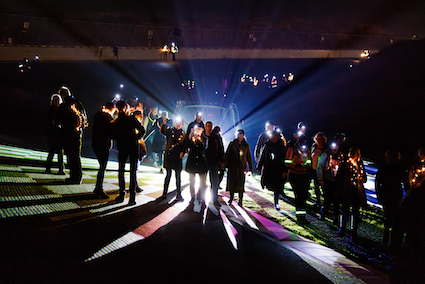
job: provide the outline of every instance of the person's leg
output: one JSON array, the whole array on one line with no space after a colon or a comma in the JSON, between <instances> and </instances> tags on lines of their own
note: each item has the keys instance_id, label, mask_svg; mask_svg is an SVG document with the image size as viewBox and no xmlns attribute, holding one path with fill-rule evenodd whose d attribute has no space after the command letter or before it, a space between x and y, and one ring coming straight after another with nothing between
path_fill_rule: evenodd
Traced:
<instances>
[{"instance_id":1,"label":"person's leg","mask_svg":"<svg viewBox=\"0 0 425 284\"><path fill-rule=\"evenodd\" d=\"M189 183L191 198L194 199L195 197L195 174L193 173L189 173Z\"/></svg>"},{"instance_id":2,"label":"person's leg","mask_svg":"<svg viewBox=\"0 0 425 284\"><path fill-rule=\"evenodd\" d=\"M133 205L136 204L135 199L136 194L137 174L138 154L138 149L136 148L132 150L130 154L130 186L129 190L130 192L130 196L129 205Z\"/></svg>"},{"instance_id":3,"label":"person's leg","mask_svg":"<svg viewBox=\"0 0 425 284\"><path fill-rule=\"evenodd\" d=\"M213 165L209 165L209 171L211 186L211 190L212 202L215 204L219 203L218 202L218 187L219 175L218 177L219 165L217 164L211 164Z\"/></svg>"},{"instance_id":4,"label":"person's leg","mask_svg":"<svg viewBox=\"0 0 425 284\"><path fill-rule=\"evenodd\" d=\"M199 201L201 202L205 202L206 188L206 174L199 174L199 181L200 179L199 186Z\"/></svg>"},{"instance_id":5,"label":"person's leg","mask_svg":"<svg viewBox=\"0 0 425 284\"><path fill-rule=\"evenodd\" d=\"M98 160L99 166L99 168L97 176L96 184L94 193L100 195L104 194L103 193L103 186L104 176L109 156L109 149L102 149L94 148L95 155L96 155Z\"/></svg>"},{"instance_id":6,"label":"person's leg","mask_svg":"<svg viewBox=\"0 0 425 284\"><path fill-rule=\"evenodd\" d=\"M116 201L121 202L124 200L125 192L125 176L124 178L125 172L125 163L128 156L126 152L122 149L120 149L118 153L118 158L119 168L118 172L119 190L119 195L116 199Z\"/></svg>"},{"instance_id":7,"label":"person's leg","mask_svg":"<svg viewBox=\"0 0 425 284\"><path fill-rule=\"evenodd\" d=\"M177 200L183 200L182 196L181 195L181 171L179 170L175 170L176 186L176 190L177 192L176 197L177 195Z\"/></svg>"},{"instance_id":8,"label":"person's leg","mask_svg":"<svg viewBox=\"0 0 425 284\"><path fill-rule=\"evenodd\" d=\"M168 191L169 184L170 182L172 171L172 169L170 168L166 168L166 176L164 180L164 187L162 197L165 198L166 198Z\"/></svg>"},{"instance_id":9,"label":"person's leg","mask_svg":"<svg viewBox=\"0 0 425 284\"><path fill-rule=\"evenodd\" d=\"M56 148L55 150L55 148L54 137L48 136L47 135L48 140L48 144L49 148L48 156L46 162L46 168L45 172L47 173L51 173L51 171L52 163Z\"/></svg>"}]
</instances>

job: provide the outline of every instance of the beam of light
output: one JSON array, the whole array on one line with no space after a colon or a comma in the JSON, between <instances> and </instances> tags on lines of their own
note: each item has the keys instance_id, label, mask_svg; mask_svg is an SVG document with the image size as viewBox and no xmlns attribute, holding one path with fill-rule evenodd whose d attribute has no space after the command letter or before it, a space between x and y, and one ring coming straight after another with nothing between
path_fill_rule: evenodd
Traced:
<instances>
[{"instance_id":1,"label":"beam of light","mask_svg":"<svg viewBox=\"0 0 425 284\"><path fill-rule=\"evenodd\" d=\"M236 229L222 211L221 209L220 211L220 215L223 222L224 227L228 237L235 250L238 250L238 246L236 237L238 233Z\"/></svg>"},{"instance_id":2,"label":"beam of light","mask_svg":"<svg viewBox=\"0 0 425 284\"><path fill-rule=\"evenodd\" d=\"M130 245L149 237L156 231L160 228L166 225L170 222L176 217L183 211L187 208L189 202L185 202L181 203L178 203L168 208L163 212L151 220L112 242L95 253L84 261L87 262L97 259L101 257Z\"/></svg>"},{"instance_id":3,"label":"beam of light","mask_svg":"<svg viewBox=\"0 0 425 284\"><path fill-rule=\"evenodd\" d=\"M88 258L83 262L88 262L97 259L106 255L112 252L120 249L144 239L144 237L137 234L133 232L130 232L117 239L100 250L92 255L92 256Z\"/></svg>"}]
</instances>

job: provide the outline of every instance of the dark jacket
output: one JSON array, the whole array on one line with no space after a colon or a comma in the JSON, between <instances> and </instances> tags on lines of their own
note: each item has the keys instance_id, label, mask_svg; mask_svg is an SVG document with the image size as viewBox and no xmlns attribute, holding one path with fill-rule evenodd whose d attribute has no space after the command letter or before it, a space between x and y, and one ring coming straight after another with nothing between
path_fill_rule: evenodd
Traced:
<instances>
[{"instance_id":1,"label":"dark jacket","mask_svg":"<svg viewBox=\"0 0 425 284\"><path fill-rule=\"evenodd\" d=\"M164 135L160 132L160 128L162 123L162 118L158 118L155 123L154 127L154 131L153 135L154 135L152 144L151 148L153 152L158 153L163 152L165 147L166 141L166 136Z\"/></svg>"},{"instance_id":2,"label":"dark jacket","mask_svg":"<svg viewBox=\"0 0 425 284\"><path fill-rule=\"evenodd\" d=\"M186 166L186 171L190 173L195 173L204 174L208 171L207 162L205 151L206 141L205 136L201 136L201 139L187 139L187 146L189 150L189 153Z\"/></svg>"},{"instance_id":3,"label":"dark jacket","mask_svg":"<svg viewBox=\"0 0 425 284\"><path fill-rule=\"evenodd\" d=\"M360 207L366 205L366 197L365 190L363 184L367 179L366 172L362 160L359 160L356 164L352 162L348 159L347 161L341 164L341 170L344 178L343 197L343 204L346 206L351 205Z\"/></svg>"},{"instance_id":4,"label":"dark jacket","mask_svg":"<svg viewBox=\"0 0 425 284\"><path fill-rule=\"evenodd\" d=\"M257 141L254 151L254 156L255 158L259 158L261 153L261 151L263 147L268 140L269 138L269 136L266 130L265 132L261 133L258 138Z\"/></svg>"},{"instance_id":5,"label":"dark jacket","mask_svg":"<svg viewBox=\"0 0 425 284\"><path fill-rule=\"evenodd\" d=\"M394 164L383 163L379 168L376 175L375 183L375 187L378 200L380 204L385 205L390 205L392 206L397 203L401 202L403 196L403 192L402 183L406 186L408 185L407 180L407 176L406 172L401 164L397 162L393 163Z\"/></svg>"},{"instance_id":6,"label":"dark jacket","mask_svg":"<svg viewBox=\"0 0 425 284\"><path fill-rule=\"evenodd\" d=\"M219 136L214 132L211 132L210 136L205 136L207 140L206 141L206 150L205 150L207 162L209 164L219 164L223 162L224 158L224 148Z\"/></svg>"},{"instance_id":7,"label":"dark jacket","mask_svg":"<svg viewBox=\"0 0 425 284\"><path fill-rule=\"evenodd\" d=\"M203 128L204 128L204 123L203 121L199 122L198 123L195 119L195 121L193 121L188 125L187 132L186 131L187 135L191 135L190 134L192 130L192 128L194 128L196 126Z\"/></svg>"},{"instance_id":8,"label":"dark jacket","mask_svg":"<svg viewBox=\"0 0 425 284\"><path fill-rule=\"evenodd\" d=\"M319 180L322 179L328 181L336 181L338 173L341 167L341 163L344 161L344 157L342 153L339 151L338 152L334 154L331 149L328 149L320 156L319 161L317 168L317 177Z\"/></svg>"},{"instance_id":9,"label":"dark jacket","mask_svg":"<svg viewBox=\"0 0 425 284\"><path fill-rule=\"evenodd\" d=\"M228 169L246 170L248 164L249 171L253 172L253 167L251 153L249 145L244 139L240 145L238 139L235 139L231 142L230 142L226 152L224 160L225 164Z\"/></svg>"},{"instance_id":10,"label":"dark jacket","mask_svg":"<svg viewBox=\"0 0 425 284\"><path fill-rule=\"evenodd\" d=\"M284 145L283 140L279 139L275 144L270 140L265 143L258 162L257 169L263 168L261 179L261 186L271 190L278 191L282 190L284 179L282 175L285 171L285 166L286 148Z\"/></svg>"},{"instance_id":11,"label":"dark jacket","mask_svg":"<svg viewBox=\"0 0 425 284\"><path fill-rule=\"evenodd\" d=\"M84 128L88 127L87 116L84 106L80 102L73 97L69 96L65 98L63 103L59 106L55 121L58 126L60 127L62 136L73 136L82 134Z\"/></svg>"},{"instance_id":12,"label":"dark jacket","mask_svg":"<svg viewBox=\"0 0 425 284\"><path fill-rule=\"evenodd\" d=\"M111 122L112 135L113 139L117 141L118 150L126 148L138 149L138 144L139 146L138 140L142 138L145 133L145 129L137 119L133 116L129 116L124 113L120 113L116 119Z\"/></svg>"},{"instance_id":13,"label":"dark jacket","mask_svg":"<svg viewBox=\"0 0 425 284\"><path fill-rule=\"evenodd\" d=\"M182 171L182 159L179 157L181 153L185 153L186 147L186 136L185 132L181 129L177 129L173 127L168 127L164 124L160 126L160 131L166 138L166 142L164 155L164 159L163 168L169 168L173 169L177 171Z\"/></svg>"},{"instance_id":14,"label":"dark jacket","mask_svg":"<svg viewBox=\"0 0 425 284\"><path fill-rule=\"evenodd\" d=\"M93 148L110 149L112 145L111 134L111 126L112 116L107 113L103 111L99 111L94 115L92 134L92 144Z\"/></svg>"}]
</instances>

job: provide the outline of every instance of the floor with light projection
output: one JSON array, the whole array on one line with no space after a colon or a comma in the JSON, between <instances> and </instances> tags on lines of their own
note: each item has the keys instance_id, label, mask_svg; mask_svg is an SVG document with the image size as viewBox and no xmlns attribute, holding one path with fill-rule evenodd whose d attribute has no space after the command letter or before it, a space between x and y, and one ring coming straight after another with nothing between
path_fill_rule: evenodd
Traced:
<instances>
[{"instance_id":1,"label":"floor with light projection","mask_svg":"<svg viewBox=\"0 0 425 284\"><path fill-rule=\"evenodd\" d=\"M243 205L238 207L237 200L228 206L228 193L224 190L219 191L221 207L217 207L210 203L190 202L188 175L183 171L182 181L184 202L175 202L174 177L170 184L171 191L166 200L159 199L162 193L164 177L157 168L141 164L138 174L138 184L144 191L136 196L136 205L128 206L128 195L122 204L113 200L118 194L117 162L109 162L105 176L104 191L111 197L105 200L95 199L92 194L96 178L98 165L96 159L82 158L83 170L83 182L79 185L68 185L64 183L66 176L44 173L45 152L0 145L0 274L2 283L118 283L124 281L134 281L146 283L167 283L171 281L179 281L187 283L227 283L237 281L248 283L271 281L286 283L389 283L385 274L365 265L359 264L311 237L315 227L328 225L313 215L307 215L308 224L303 227L295 223L294 207L289 202L281 201L281 211L274 209L272 202L273 196L261 188L258 176L248 177ZM220 186L225 187L225 178ZM330 228L328 234L334 234Z\"/></svg>"}]
</instances>

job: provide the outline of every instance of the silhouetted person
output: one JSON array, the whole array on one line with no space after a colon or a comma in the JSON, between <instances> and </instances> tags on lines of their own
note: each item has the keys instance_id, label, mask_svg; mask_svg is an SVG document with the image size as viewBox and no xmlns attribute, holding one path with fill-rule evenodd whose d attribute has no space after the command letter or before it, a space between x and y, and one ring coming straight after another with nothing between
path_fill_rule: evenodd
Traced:
<instances>
[{"instance_id":1,"label":"silhouetted person","mask_svg":"<svg viewBox=\"0 0 425 284\"><path fill-rule=\"evenodd\" d=\"M87 127L88 125L86 112L81 102L80 102L73 97L67 87L61 87L59 92L64 102L59 106L56 118L56 124L61 128L61 142L67 156L67 160L70 170L70 177L66 179L66 182L73 184L80 184L82 179L81 157L81 153L83 129Z\"/></svg>"},{"instance_id":2,"label":"silhouetted person","mask_svg":"<svg viewBox=\"0 0 425 284\"><path fill-rule=\"evenodd\" d=\"M202 128L204 128L203 115L201 112L197 112L195 116L195 120L191 122L188 126L186 133L191 133L193 128L196 126Z\"/></svg>"},{"instance_id":3,"label":"silhouetted person","mask_svg":"<svg viewBox=\"0 0 425 284\"><path fill-rule=\"evenodd\" d=\"M246 140L245 133L243 129L239 129L237 132L237 138L230 142L226 152L224 162L225 166L228 170L227 183L227 188L230 192L230 197L229 204L233 203L234 195L237 192L239 196L238 205L242 206L244 192L245 178L245 173L248 165L248 170L247 174L252 175L253 167L251 153L249 145Z\"/></svg>"},{"instance_id":4,"label":"silhouetted person","mask_svg":"<svg viewBox=\"0 0 425 284\"><path fill-rule=\"evenodd\" d=\"M92 146L99 163L99 167L94 193L97 198L102 198L106 199L110 197L104 193L103 188L104 175L109 157L109 152L112 147L111 132L111 122L113 118L113 114L115 111L115 105L111 102L107 102L102 109L95 114L93 122L92 139Z\"/></svg>"},{"instance_id":5,"label":"silhouetted person","mask_svg":"<svg viewBox=\"0 0 425 284\"><path fill-rule=\"evenodd\" d=\"M264 145L261 152L257 167L258 174L261 174L261 183L262 187L267 189L273 191L274 195L274 204L276 209L280 211L279 201L279 197L283 192L283 185L286 179L287 173L285 167L286 147L284 142L279 131L272 131L269 139Z\"/></svg>"},{"instance_id":6,"label":"silhouetted person","mask_svg":"<svg viewBox=\"0 0 425 284\"><path fill-rule=\"evenodd\" d=\"M388 230L393 227L396 212L400 205L403 199L403 184L407 187L407 174L403 167L398 161L398 153L394 150L390 150L385 152L385 162L380 166L376 175L375 183L375 187L378 201L383 207L385 221L384 226L383 245L388 245L390 235Z\"/></svg>"},{"instance_id":7,"label":"silhouetted person","mask_svg":"<svg viewBox=\"0 0 425 284\"><path fill-rule=\"evenodd\" d=\"M347 222L350 214L350 206L352 209L353 221L352 228L351 241L356 243L358 235L357 231L360 219L360 208L366 205L366 199L365 190L363 184L367 181L366 173L361 156L360 148L352 147L348 153L348 158L345 164L344 172L344 182L342 198L343 209L342 222L339 232L339 235L343 235L345 231Z\"/></svg>"},{"instance_id":8,"label":"silhouetted person","mask_svg":"<svg viewBox=\"0 0 425 284\"><path fill-rule=\"evenodd\" d=\"M166 122L168 119L168 112L166 111L162 111L161 115L162 116L156 119L155 126L154 134L152 145L152 155L153 165L160 168L160 173L163 173L163 153L165 148L166 138L160 131L160 128L164 121ZM158 162L156 162L157 158L158 156Z\"/></svg>"},{"instance_id":9,"label":"silhouetted person","mask_svg":"<svg viewBox=\"0 0 425 284\"><path fill-rule=\"evenodd\" d=\"M259 136L254 150L254 154L255 162L258 163L262 148L268 140L270 137L271 133L275 128L275 124L269 120L265 124L265 130ZM258 167L257 165L257 169L258 171Z\"/></svg>"},{"instance_id":10,"label":"silhouetted person","mask_svg":"<svg viewBox=\"0 0 425 284\"><path fill-rule=\"evenodd\" d=\"M118 112L118 117L112 121L111 125L113 137L117 142L119 170L118 172L119 184L119 195L115 200L118 202L123 202L125 195L125 165L128 157L130 164L130 183L129 190L130 194L129 205L136 205L135 197L136 181L137 178L136 173L139 151L139 145L138 141L143 136L145 132L144 128L138 120L133 116L128 115L127 112L128 105L123 101L118 101L116 105Z\"/></svg>"},{"instance_id":11,"label":"silhouetted person","mask_svg":"<svg viewBox=\"0 0 425 284\"><path fill-rule=\"evenodd\" d=\"M49 151L46 163L46 168L45 173L51 173L52 162L53 160L54 154L57 154L58 159L58 163L59 169L58 174L65 175L64 171L63 156L60 135L60 129L55 121L56 117L60 104L62 104L62 100L61 96L57 94L52 94L50 101L50 106L47 113L47 125L46 129L44 133L47 137L48 141Z\"/></svg>"},{"instance_id":12,"label":"silhouetted person","mask_svg":"<svg viewBox=\"0 0 425 284\"><path fill-rule=\"evenodd\" d=\"M207 169L207 163L205 151L206 143L206 138L203 132L203 128L194 125L191 132L188 137L187 142L187 147L189 151L186 166L186 170L189 174L190 190L192 201L197 198L199 203L205 203L206 177ZM199 177L199 188L197 194L194 192L196 191L195 184L196 175L200 176Z\"/></svg>"},{"instance_id":13,"label":"silhouetted person","mask_svg":"<svg viewBox=\"0 0 425 284\"><path fill-rule=\"evenodd\" d=\"M213 131L216 135L220 144L219 148L220 147L224 148L223 140L221 134L221 129L219 126L215 126L213 129ZM218 178L218 186L219 190L221 188L220 185L224 177L225 170L222 165L221 165L219 169Z\"/></svg>"},{"instance_id":14,"label":"silhouetted person","mask_svg":"<svg viewBox=\"0 0 425 284\"><path fill-rule=\"evenodd\" d=\"M117 45L114 45L113 48L113 55L114 53L113 57L113 61L115 58L118 62L118 49Z\"/></svg>"},{"instance_id":15,"label":"silhouetted person","mask_svg":"<svg viewBox=\"0 0 425 284\"><path fill-rule=\"evenodd\" d=\"M149 111L148 115L145 116L143 123L143 125L146 131L144 136L143 139L145 143L147 150L147 157L148 159L152 159L152 145L154 137L155 132L157 129L155 126L158 118L159 118L158 112L158 108L159 107L155 106L154 107L150 107L150 111ZM152 160L152 163L156 162Z\"/></svg>"},{"instance_id":16,"label":"silhouetted person","mask_svg":"<svg viewBox=\"0 0 425 284\"><path fill-rule=\"evenodd\" d=\"M205 150L208 169L210 178L211 186L212 199L213 203L217 206L219 205L218 199L219 177L219 171L224 160L224 148L219 136L213 131L213 125L211 121L207 121L205 125L206 148Z\"/></svg>"},{"instance_id":17,"label":"silhouetted person","mask_svg":"<svg viewBox=\"0 0 425 284\"><path fill-rule=\"evenodd\" d=\"M162 198L166 198L171 177L172 171L173 169L175 171L176 187L177 192L176 201L182 201L183 199L181 195L181 179L182 163L182 159L185 153L186 147L186 135L182 129L183 125L181 118L177 117L174 122L174 128L166 124L170 121L168 120L163 120L160 130L161 133L166 136L166 144L164 154L164 163L163 165L166 170L166 176L164 182L164 186Z\"/></svg>"}]
</instances>

